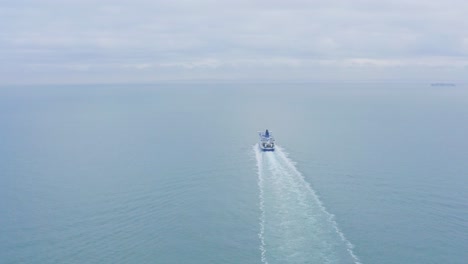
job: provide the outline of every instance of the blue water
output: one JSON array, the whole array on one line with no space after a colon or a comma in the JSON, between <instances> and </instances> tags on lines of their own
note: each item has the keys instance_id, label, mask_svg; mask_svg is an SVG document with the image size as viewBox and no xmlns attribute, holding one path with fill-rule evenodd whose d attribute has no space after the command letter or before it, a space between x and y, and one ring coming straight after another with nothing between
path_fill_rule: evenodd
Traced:
<instances>
[{"instance_id":1,"label":"blue water","mask_svg":"<svg viewBox=\"0 0 468 264\"><path fill-rule=\"evenodd\" d=\"M455 87L431 87L426 84L186 84L0 87L0 263L343 263L468 263L468 122L468 87L462 84ZM274 152L260 152L256 146L257 131L267 128L274 132L279 148Z\"/></svg>"}]
</instances>

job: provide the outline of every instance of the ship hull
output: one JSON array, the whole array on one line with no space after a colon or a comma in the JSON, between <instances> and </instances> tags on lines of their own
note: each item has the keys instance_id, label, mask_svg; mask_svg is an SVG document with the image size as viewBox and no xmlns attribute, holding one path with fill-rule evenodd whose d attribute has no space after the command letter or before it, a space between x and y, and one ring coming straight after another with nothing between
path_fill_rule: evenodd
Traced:
<instances>
[{"instance_id":1,"label":"ship hull","mask_svg":"<svg viewBox=\"0 0 468 264\"><path fill-rule=\"evenodd\" d=\"M272 151L276 150L273 148L264 148L260 147L261 150L265 152Z\"/></svg>"}]
</instances>

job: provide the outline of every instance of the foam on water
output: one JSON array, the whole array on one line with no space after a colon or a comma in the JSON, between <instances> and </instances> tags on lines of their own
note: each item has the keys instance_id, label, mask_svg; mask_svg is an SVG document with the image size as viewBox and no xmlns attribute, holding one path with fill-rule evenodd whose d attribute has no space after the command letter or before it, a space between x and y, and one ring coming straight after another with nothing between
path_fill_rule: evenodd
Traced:
<instances>
[{"instance_id":1,"label":"foam on water","mask_svg":"<svg viewBox=\"0 0 468 264\"><path fill-rule=\"evenodd\" d=\"M261 214L260 217L260 233L259 231L260 245L261 259L262 263L268 263L266 260L265 253L266 255L265 246L264 231L265 219L264 202L263 187L262 189L263 183L263 167L262 165L263 161L261 153L257 144L256 146L255 144L254 149L256 156L258 172L258 176L259 196L259 202Z\"/></svg>"},{"instance_id":2,"label":"foam on water","mask_svg":"<svg viewBox=\"0 0 468 264\"><path fill-rule=\"evenodd\" d=\"M358 258L353 251L353 246L346 238L339 228L332 214L328 212L310 185L296 168L294 163L288 156L282 148L277 146L275 152L261 152L256 144L254 148L256 156L258 171L258 179L260 206L261 213L259 238L260 238L261 263L360 263Z\"/></svg>"}]
</instances>

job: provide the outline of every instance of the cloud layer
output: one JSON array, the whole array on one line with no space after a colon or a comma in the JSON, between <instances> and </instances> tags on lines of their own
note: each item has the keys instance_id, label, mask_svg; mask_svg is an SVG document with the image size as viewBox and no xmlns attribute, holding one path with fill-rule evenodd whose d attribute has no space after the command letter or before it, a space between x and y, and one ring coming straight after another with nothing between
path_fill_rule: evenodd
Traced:
<instances>
[{"instance_id":1,"label":"cloud layer","mask_svg":"<svg viewBox=\"0 0 468 264\"><path fill-rule=\"evenodd\" d=\"M0 5L0 77L4 83L46 83L147 82L163 80L290 80L311 81L400 79L407 80L448 80L465 81L468 71L468 2L458 0L438 1L404 0L384 1L359 0L351 1L336 0L324 1L289 1L269 0L246 1L182 0L175 1L69 0L20 0Z\"/></svg>"}]
</instances>

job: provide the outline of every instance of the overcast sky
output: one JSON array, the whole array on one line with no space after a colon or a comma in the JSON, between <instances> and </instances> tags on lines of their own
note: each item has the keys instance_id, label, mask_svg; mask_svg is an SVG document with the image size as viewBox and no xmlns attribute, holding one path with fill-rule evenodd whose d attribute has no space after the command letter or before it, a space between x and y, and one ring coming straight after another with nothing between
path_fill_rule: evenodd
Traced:
<instances>
[{"instance_id":1,"label":"overcast sky","mask_svg":"<svg viewBox=\"0 0 468 264\"><path fill-rule=\"evenodd\" d=\"M0 79L2 84L29 83L97 83L150 82L168 80L339 81L393 80L468 81L468 0L382 0L329 0L325 1L285 0L175 0L171 1L149 0L124 1L120 0L16 0L0 2Z\"/></svg>"}]
</instances>

